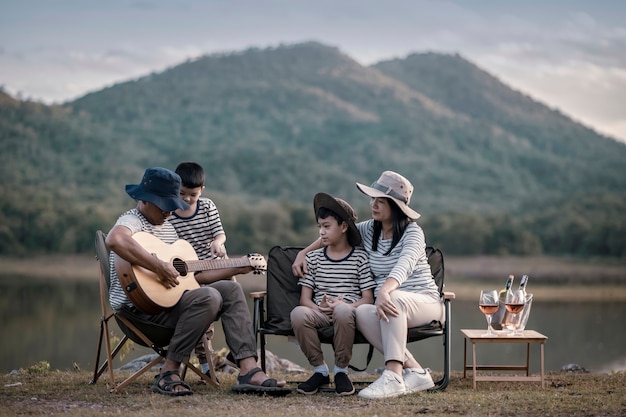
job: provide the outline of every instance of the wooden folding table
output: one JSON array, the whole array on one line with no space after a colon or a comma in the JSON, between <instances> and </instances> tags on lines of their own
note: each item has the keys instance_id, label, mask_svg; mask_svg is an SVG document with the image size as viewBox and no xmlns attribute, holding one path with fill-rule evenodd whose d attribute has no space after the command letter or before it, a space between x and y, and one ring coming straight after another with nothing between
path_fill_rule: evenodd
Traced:
<instances>
[{"instance_id":1,"label":"wooden folding table","mask_svg":"<svg viewBox=\"0 0 626 417\"><path fill-rule=\"evenodd\" d=\"M541 382L542 389L545 387L544 370L544 347L548 337L534 330L525 330L519 335L499 334L489 337L481 336L486 333L486 329L481 330L473 329L460 329L464 337L464 367L463 376L465 379L467 370L471 370L473 374L473 387L476 388L476 381L532 381ZM527 344L525 365L478 365L476 357L476 344L519 344L523 343ZM540 376L532 376L529 371L530 357L530 345L536 343L540 345ZM476 371L525 371L526 375L508 374L485 374L479 375ZM467 365L467 343L468 339L472 345L472 365Z\"/></svg>"}]
</instances>

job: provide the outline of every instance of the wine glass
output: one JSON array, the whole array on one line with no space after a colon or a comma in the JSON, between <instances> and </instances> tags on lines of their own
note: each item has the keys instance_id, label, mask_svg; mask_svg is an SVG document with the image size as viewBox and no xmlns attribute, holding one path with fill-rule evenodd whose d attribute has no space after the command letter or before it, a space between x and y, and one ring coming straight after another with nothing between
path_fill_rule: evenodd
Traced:
<instances>
[{"instance_id":1,"label":"wine glass","mask_svg":"<svg viewBox=\"0 0 626 417\"><path fill-rule=\"evenodd\" d=\"M497 335L493 331L491 324L492 315L498 310L499 306L499 295L497 290L482 290L480 294L479 304L479 308L482 313L485 314L488 325L487 333L481 335L481 337L492 337Z\"/></svg>"},{"instance_id":2,"label":"wine glass","mask_svg":"<svg viewBox=\"0 0 626 417\"><path fill-rule=\"evenodd\" d=\"M514 327L514 331L512 335L516 336L522 334L519 330L520 324L520 315L523 311L525 306L526 297L524 291L520 290L508 291L505 298L505 305L507 312L512 316L506 321Z\"/></svg>"}]
</instances>

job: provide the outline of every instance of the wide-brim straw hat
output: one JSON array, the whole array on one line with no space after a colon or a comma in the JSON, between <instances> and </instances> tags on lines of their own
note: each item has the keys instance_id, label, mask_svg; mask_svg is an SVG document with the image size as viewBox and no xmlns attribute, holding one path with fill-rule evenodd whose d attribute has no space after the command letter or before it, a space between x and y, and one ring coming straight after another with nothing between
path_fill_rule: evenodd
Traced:
<instances>
[{"instance_id":1,"label":"wide-brim straw hat","mask_svg":"<svg viewBox=\"0 0 626 417\"><path fill-rule=\"evenodd\" d=\"M314 197L314 209L316 216L319 208L323 207L332 211L338 215L348 225L348 229L347 233L348 241L351 245L356 247L361 245L361 236L356 226L357 216L354 210L346 201L339 198L332 197L331 195L323 193L317 193Z\"/></svg>"},{"instance_id":2,"label":"wide-brim straw hat","mask_svg":"<svg viewBox=\"0 0 626 417\"><path fill-rule=\"evenodd\" d=\"M392 171L384 171L376 182L374 182L370 187L356 182L357 188L363 193L371 197L378 198L383 197L392 199L409 218L416 221L421 215L409 207L410 202L413 191L413 187L409 180L399 174Z\"/></svg>"}]
</instances>

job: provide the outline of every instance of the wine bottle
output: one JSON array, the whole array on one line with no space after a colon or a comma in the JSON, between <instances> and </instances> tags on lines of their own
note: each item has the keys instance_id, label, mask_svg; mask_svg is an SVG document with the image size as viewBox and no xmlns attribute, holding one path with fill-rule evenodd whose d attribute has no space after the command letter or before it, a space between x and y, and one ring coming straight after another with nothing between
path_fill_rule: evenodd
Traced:
<instances>
[{"instance_id":1,"label":"wine bottle","mask_svg":"<svg viewBox=\"0 0 626 417\"><path fill-rule=\"evenodd\" d=\"M530 307L531 306L527 304L529 300L526 290L527 285L529 277L528 275L524 274L521 278L519 286L519 290L523 292L524 302L525 304L522 313L516 316L517 320L517 329L523 331L526 325L526 321L528 320L528 316Z\"/></svg>"},{"instance_id":2,"label":"wine bottle","mask_svg":"<svg viewBox=\"0 0 626 417\"><path fill-rule=\"evenodd\" d=\"M500 303L498 311L493 315L492 320L492 327L497 330L502 330L505 323L506 313L505 303L506 299L506 294L511 290L513 283L514 279L514 275L509 275L505 284L505 288L499 291L499 299Z\"/></svg>"},{"instance_id":3,"label":"wine bottle","mask_svg":"<svg viewBox=\"0 0 626 417\"><path fill-rule=\"evenodd\" d=\"M500 290L499 294L499 298L501 303L505 303L506 295L511 289L513 284L514 279L514 275L509 275L505 285L505 289Z\"/></svg>"},{"instance_id":4,"label":"wine bottle","mask_svg":"<svg viewBox=\"0 0 626 417\"><path fill-rule=\"evenodd\" d=\"M519 290L523 291L524 295L525 297L526 295L526 289L527 283L529 278L528 275L523 275L521 278L519 286Z\"/></svg>"}]
</instances>

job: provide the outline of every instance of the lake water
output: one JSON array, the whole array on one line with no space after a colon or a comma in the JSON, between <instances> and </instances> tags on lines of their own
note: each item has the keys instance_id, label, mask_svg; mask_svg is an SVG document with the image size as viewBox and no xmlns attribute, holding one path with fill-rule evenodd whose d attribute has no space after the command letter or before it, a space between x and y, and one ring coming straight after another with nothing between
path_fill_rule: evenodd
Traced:
<instances>
[{"instance_id":1,"label":"lake water","mask_svg":"<svg viewBox=\"0 0 626 417\"><path fill-rule=\"evenodd\" d=\"M4 279L0 283L0 311L2 319L3 339L0 350L0 372L7 372L14 369L25 368L39 361L48 361L53 369L71 369L75 364L85 371L93 368L99 329L100 303L97 283L77 282L10 282ZM545 351L545 371L559 371L564 364L576 363L593 372L607 372L626 369L626 334L623 330L623 321L626 316L626 303L615 302L559 303L545 303L534 299L527 329L534 329L548 336ZM454 301L452 305L452 370L463 371L463 339L460 328L486 328L485 317L479 312L476 302ZM494 364L513 363L524 359L525 345L500 345L481 345L478 349L479 362ZM443 370L441 337L409 344L411 350L422 365L437 371ZM307 362L297 346L288 342L285 337L268 337L267 349L280 356L308 368ZM354 347L354 364L360 367L365 364L366 345ZM531 372L539 372L538 345L531 345ZM217 350L226 345L219 324L214 346ZM382 366L382 357L376 352L368 370ZM332 362L332 351L329 345L326 349L327 362ZM151 350L138 347L135 355L147 353ZM117 336L122 335L115 325Z\"/></svg>"}]
</instances>

